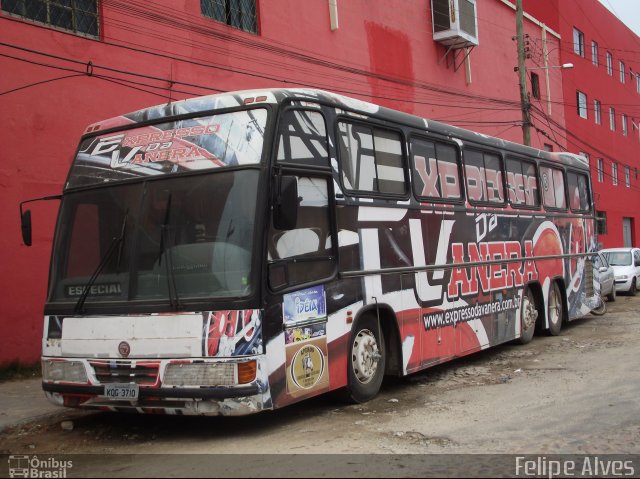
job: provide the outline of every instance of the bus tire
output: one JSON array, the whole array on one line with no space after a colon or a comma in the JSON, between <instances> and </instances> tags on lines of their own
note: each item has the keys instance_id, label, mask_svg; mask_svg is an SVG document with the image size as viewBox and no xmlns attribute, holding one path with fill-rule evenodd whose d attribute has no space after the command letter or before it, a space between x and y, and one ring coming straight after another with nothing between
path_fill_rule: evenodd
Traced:
<instances>
[{"instance_id":1,"label":"bus tire","mask_svg":"<svg viewBox=\"0 0 640 479\"><path fill-rule=\"evenodd\" d=\"M556 336L560 334L563 321L564 309L562 303L562 296L558 282L554 281L551 285L549 290L547 311L548 327L547 331L549 335Z\"/></svg>"},{"instance_id":2,"label":"bus tire","mask_svg":"<svg viewBox=\"0 0 640 479\"><path fill-rule=\"evenodd\" d=\"M616 298L616 290L615 285L614 283L612 290L612 292L608 295L607 296L607 300L610 302L615 302Z\"/></svg>"},{"instance_id":3,"label":"bus tire","mask_svg":"<svg viewBox=\"0 0 640 479\"><path fill-rule=\"evenodd\" d=\"M632 281L631 288L630 286L629 294L632 296L636 296L637 290L636 280L635 277Z\"/></svg>"},{"instance_id":4,"label":"bus tire","mask_svg":"<svg viewBox=\"0 0 640 479\"><path fill-rule=\"evenodd\" d=\"M385 361L384 340L377 319L372 316L364 316L357 321L351 337L348 360L348 381L346 391L347 401L358 403L363 403L375 398L381 386L385 369Z\"/></svg>"},{"instance_id":5,"label":"bus tire","mask_svg":"<svg viewBox=\"0 0 640 479\"><path fill-rule=\"evenodd\" d=\"M525 287L523 294L520 312L520 318L521 334L519 338L520 344L528 344L533 338L537 320L539 316L537 305L533 292L529 287Z\"/></svg>"}]
</instances>

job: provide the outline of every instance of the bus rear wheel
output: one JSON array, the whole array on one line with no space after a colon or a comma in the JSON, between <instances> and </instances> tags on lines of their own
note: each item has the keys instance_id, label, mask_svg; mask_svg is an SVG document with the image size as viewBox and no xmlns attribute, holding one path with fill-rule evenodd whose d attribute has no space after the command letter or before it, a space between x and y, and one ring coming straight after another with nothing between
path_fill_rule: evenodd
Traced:
<instances>
[{"instance_id":1,"label":"bus rear wheel","mask_svg":"<svg viewBox=\"0 0 640 479\"><path fill-rule=\"evenodd\" d=\"M563 321L564 311L562 304L562 297L558 283L554 281L551 285L549 290L547 314L548 320L548 334L555 336L560 334Z\"/></svg>"},{"instance_id":2,"label":"bus rear wheel","mask_svg":"<svg viewBox=\"0 0 640 479\"><path fill-rule=\"evenodd\" d=\"M527 344L533 339L536 322L539 315L536 305L535 297L532 291L529 287L526 287L522 299L520 319L521 333L519 340L520 344Z\"/></svg>"},{"instance_id":3,"label":"bus rear wheel","mask_svg":"<svg viewBox=\"0 0 640 479\"><path fill-rule=\"evenodd\" d=\"M351 340L348 361L348 382L346 392L348 401L359 403L367 402L376 396L381 386L385 368L385 362L384 339L377 320L373 317L367 316L359 319L354 329Z\"/></svg>"}]
</instances>

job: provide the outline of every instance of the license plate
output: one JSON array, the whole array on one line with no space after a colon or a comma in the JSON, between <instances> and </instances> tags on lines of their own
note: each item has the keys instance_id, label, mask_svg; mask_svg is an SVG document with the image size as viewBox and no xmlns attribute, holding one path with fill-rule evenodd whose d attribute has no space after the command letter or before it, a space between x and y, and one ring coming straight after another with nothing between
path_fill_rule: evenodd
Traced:
<instances>
[{"instance_id":1,"label":"license plate","mask_svg":"<svg viewBox=\"0 0 640 479\"><path fill-rule=\"evenodd\" d=\"M137 400L139 396L139 386L136 384L109 384L104 386L104 396L109 399L116 400Z\"/></svg>"}]
</instances>

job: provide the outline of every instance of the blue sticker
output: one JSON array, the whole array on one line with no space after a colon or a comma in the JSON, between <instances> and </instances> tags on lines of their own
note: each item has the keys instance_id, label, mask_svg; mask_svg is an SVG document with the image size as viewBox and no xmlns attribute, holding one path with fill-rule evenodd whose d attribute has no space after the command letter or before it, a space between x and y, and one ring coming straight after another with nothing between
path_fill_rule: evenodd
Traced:
<instances>
[{"instance_id":1,"label":"blue sticker","mask_svg":"<svg viewBox=\"0 0 640 479\"><path fill-rule=\"evenodd\" d=\"M320 285L303 290L284 295L283 311L285 324L290 325L294 325L301 322L306 322L312 320L326 318L326 303L324 286Z\"/></svg>"}]
</instances>

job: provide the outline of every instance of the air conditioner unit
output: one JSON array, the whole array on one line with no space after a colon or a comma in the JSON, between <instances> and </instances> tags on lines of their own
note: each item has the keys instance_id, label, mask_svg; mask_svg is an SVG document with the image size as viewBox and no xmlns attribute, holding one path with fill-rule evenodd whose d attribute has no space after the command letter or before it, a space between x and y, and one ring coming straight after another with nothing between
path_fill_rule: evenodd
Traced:
<instances>
[{"instance_id":1,"label":"air conditioner unit","mask_svg":"<svg viewBox=\"0 0 640 479\"><path fill-rule=\"evenodd\" d=\"M476 8L476 0L432 0L432 19L434 40L446 46L454 49L474 46L478 45L477 21Z\"/></svg>"}]
</instances>

